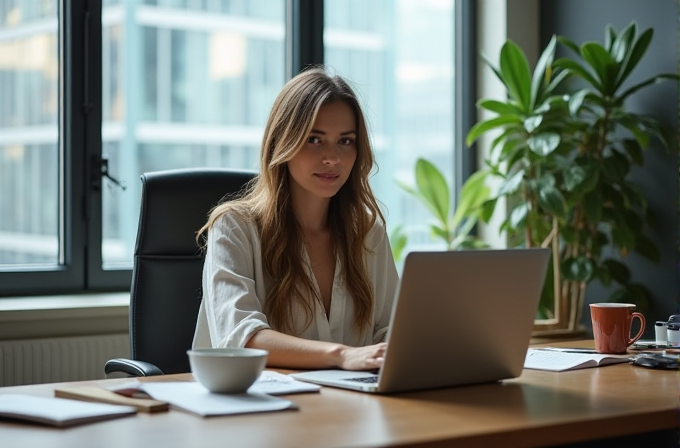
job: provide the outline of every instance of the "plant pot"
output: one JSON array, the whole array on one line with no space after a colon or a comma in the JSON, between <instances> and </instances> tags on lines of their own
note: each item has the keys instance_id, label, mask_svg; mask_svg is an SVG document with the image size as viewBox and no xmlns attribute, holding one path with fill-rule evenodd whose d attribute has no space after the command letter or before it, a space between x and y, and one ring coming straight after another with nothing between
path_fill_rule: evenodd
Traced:
<instances>
[{"instance_id":1,"label":"plant pot","mask_svg":"<svg viewBox=\"0 0 680 448\"><path fill-rule=\"evenodd\" d=\"M532 334L533 337L573 337L585 334L586 330L581 323L585 301L586 282L565 281L561 281L561 287L554 290L559 293L558 300L555 300L555 314L554 318L548 319L537 319L534 324L534 328ZM559 273L556 273L556 278L559 278Z\"/></svg>"}]
</instances>

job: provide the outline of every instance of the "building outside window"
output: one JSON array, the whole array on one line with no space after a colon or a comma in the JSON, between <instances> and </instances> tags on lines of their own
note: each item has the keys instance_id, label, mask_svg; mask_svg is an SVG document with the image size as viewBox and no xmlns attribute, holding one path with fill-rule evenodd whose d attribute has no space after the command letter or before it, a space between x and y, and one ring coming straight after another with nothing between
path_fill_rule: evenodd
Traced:
<instances>
[{"instance_id":1,"label":"building outside window","mask_svg":"<svg viewBox=\"0 0 680 448\"><path fill-rule=\"evenodd\" d=\"M94 217L101 230L69 238L67 207L79 207L77 200L63 201L70 193L64 178L78 172L69 144L60 145L64 124L80 105L64 112L62 61L59 33L66 24L61 0L4 0L0 5L0 274L56 269L69 263L69 253L78 253L93 245L101 246L101 268L103 272L130 271L137 225L142 172L200 166L259 169L259 145L269 109L286 79L286 0L104 0L101 7L101 97L91 101L92 106L101 108L101 156L108 161L108 172L118 183L102 178L100 214ZM371 183L379 200L384 204L389 230L403 223L410 237L410 249L440 246L428 233L428 211L396 186L396 178L411 183L416 158L425 157L439 166L450 181L454 172L454 0L326 0L324 4L324 62L335 72L350 79L360 95L369 120L379 168ZM81 289L92 288L85 271ZM124 280L117 287L125 290Z\"/></svg>"}]
</instances>

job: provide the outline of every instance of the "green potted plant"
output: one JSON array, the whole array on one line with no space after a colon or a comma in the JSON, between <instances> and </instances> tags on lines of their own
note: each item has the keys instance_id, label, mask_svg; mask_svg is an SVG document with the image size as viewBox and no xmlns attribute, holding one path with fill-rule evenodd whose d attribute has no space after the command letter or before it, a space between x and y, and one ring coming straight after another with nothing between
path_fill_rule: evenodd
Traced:
<instances>
[{"instance_id":1,"label":"green potted plant","mask_svg":"<svg viewBox=\"0 0 680 448\"><path fill-rule=\"evenodd\" d=\"M626 100L640 90L664 79L677 79L677 75L664 73L629 86L626 82L645 54L653 36L653 29L648 29L638 35L637 23L633 22L619 32L610 26L606 28L605 43L587 42L580 47L565 37L553 37L541 55L532 73L525 55L513 41L507 41L501 49L499 65L491 68L507 90L506 100L482 99L477 105L495 115L474 125L467 137L468 146L488 131L496 132L486 164L492 175L502 179L499 189L486 205L493 209L503 197L508 207L501 229L507 232L509 245L519 247L550 246L554 251L537 317L546 319L535 327L535 334L579 331L586 286L594 278L615 289L609 300L631 302L644 309L649 299L649 292L644 286L633 281L628 268L619 260L634 251L652 262L658 262L660 252L646 235L653 220L645 197L628 176L633 165L643 165L643 151L654 137L667 148L671 148L674 137L667 128L653 118L633 112L626 107ZM561 44L575 56L555 59L556 47ZM618 255L611 257L605 248L613 248Z\"/></svg>"},{"instance_id":2,"label":"green potted plant","mask_svg":"<svg viewBox=\"0 0 680 448\"><path fill-rule=\"evenodd\" d=\"M451 207L451 189L443 174L435 165L423 158L419 158L416 162L415 169L415 187L400 181L396 182L402 189L417 198L430 212L434 219L430 226L431 234L443 242L447 250L455 250L465 248L477 248L486 246L482 241L471 233L475 225L482 216L483 211L482 206L490 198L490 191L485 182L487 171L481 171L474 173L464 184L461 190L455 210ZM401 259L401 254L407 243L407 238L402 226L396 226L391 235L391 243L394 257L397 261Z\"/></svg>"}]
</instances>

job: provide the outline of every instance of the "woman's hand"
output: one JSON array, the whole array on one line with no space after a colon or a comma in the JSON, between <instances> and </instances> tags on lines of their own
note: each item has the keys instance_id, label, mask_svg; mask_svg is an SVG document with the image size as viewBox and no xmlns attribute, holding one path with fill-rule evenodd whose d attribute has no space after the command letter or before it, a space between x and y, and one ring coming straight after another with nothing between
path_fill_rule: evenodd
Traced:
<instances>
[{"instance_id":1,"label":"woman's hand","mask_svg":"<svg viewBox=\"0 0 680 448\"><path fill-rule=\"evenodd\" d=\"M384 342L373 345L361 347L350 347L342 344L304 339L288 335L269 329L263 329L256 332L247 343L245 347L263 349L268 351L267 366L276 368L299 369L317 369L340 368L346 370L372 370L380 368L382 365L387 346Z\"/></svg>"},{"instance_id":2,"label":"woman's hand","mask_svg":"<svg viewBox=\"0 0 680 448\"><path fill-rule=\"evenodd\" d=\"M383 364L384 356L387 347L387 343L383 342L378 344L361 347L345 347L340 354L340 361L338 367L345 370L371 370L380 368Z\"/></svg>"}]
</instances>

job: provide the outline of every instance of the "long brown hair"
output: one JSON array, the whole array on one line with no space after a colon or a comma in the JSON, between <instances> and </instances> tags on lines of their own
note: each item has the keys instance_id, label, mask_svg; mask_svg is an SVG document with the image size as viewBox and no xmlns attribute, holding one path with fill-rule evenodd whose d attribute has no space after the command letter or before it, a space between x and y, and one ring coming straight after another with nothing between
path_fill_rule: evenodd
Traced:
<instances>
[{"instance_id":1,"label":"long brown hair","mask_svg":"<svg viewBox=\"0 0 680 448\"><path fill-rule=\"evenodd\" d=\"M263 264L272 286L267 293L265 312L273 329L294 335L293 303L298 303L305 312L306 327L312 322L314 300L320 300L303 262L303 233L294 214L290 198L290 189L287 162L294 157L308 137L321 105L340 100L351 106L355 114L357 158L347 181L330 201L328 218L334 247L340 259L345 282L353 300L355 313L354 328L362 333L370 328L374 302L373 286L367 271L365 256L370 249L366 246L366 237L378 219L384 224L384 219L369 183L369 177L375 165L375 161L364 116L355 93L343 78L329 75L323 67L317 66L303 71L288 82L276 98L265 128L261 152L260 171L244 198L220 204L213 209L206 224L198 232L199 238L227 211L235 212L244 218L255 222L260 232Z\"/></svg>"}]
</instances>

